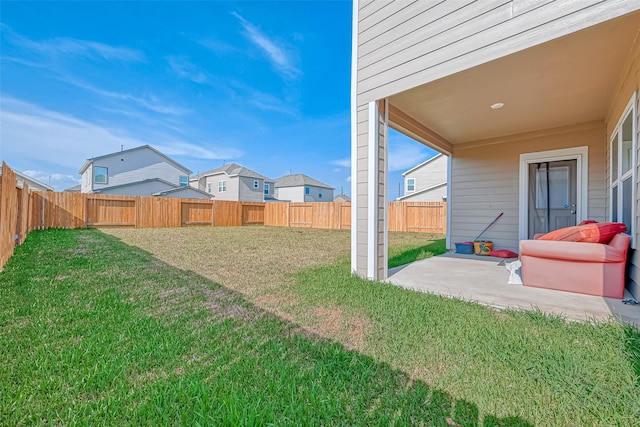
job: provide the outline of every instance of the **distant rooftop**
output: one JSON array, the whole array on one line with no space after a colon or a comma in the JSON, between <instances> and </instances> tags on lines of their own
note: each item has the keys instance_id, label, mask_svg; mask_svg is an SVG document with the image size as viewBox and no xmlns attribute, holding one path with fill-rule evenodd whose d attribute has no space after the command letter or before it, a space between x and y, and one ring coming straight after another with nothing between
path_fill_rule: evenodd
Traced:
<instances>
[{"instance_id":1,"label":"distant rooftop","mask_svg":"<svg viewBox=\"0 0 640 427\"><path fill-rule=\"evenodd\" d=\"M218 168L203 172L199 173L194 177L191 178L192 181L204 176L214 175L220 173L224 172L229 176L239 176L252 178L261 179L268 181L273 181L273 180L265 176L258 173L238 164L234 163L229 163Z\"/></svg>"},{"instance_id":2,"label":"distant rooftop","mask_svg":"<svg viewBox=\"0 0 640 427\"><path fill-rule=\"evenodd\" d=\"M329 189L334 190L334 188L328 185L310 177L306 175L302 174L294 174L290 175L286 175L275 180L275 188L291 187L304 186L312 186L316 187Z\"/></svg>"}]
</instances>

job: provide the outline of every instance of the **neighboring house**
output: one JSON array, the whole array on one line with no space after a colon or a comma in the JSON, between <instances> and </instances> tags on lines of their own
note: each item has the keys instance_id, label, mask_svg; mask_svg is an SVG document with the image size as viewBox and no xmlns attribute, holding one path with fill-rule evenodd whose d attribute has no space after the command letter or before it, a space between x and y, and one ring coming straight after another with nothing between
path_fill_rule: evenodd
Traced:
<instances>
[{"instance_id":1,"label":"neighboring house","mask_svg":"<svg viewBox=\"0 0 640 427\"><path fill-rule=\"evenodd\" d=\"M42 191L54 191L54 188L49 185L45 184L40 181L33 178L23 173L14 170L13 172L15 173L17 181L17 185L19 188L23 188L23 183L26 182L28 186L31 190ZM0 175L2 175L2 167L0 164Z\"/></svg>"},{"instance_id":2,"label":"neighboring house","mask_svg":"<svg viewBox=\"0 0 640 427\"><path fill-rule=\"evenodd\" d=\"M201 173L190 179L189 185L201 191L211 195L215 195L216 200L246 201L255 202L259 202L268 201L273 199L274 186L274 181L267 177L235 163L231 163L215 169Z\"/></svg>"},{"instance_id":3,"label":"neighboring house","mask_svg":"<svg viewBox=\"0 0 640 427\"><path fill-rule=\"evenodd\" d=\"M351 202L351 198L347 195L343 193L340 194L334 197L333 201L336 202Z\"/></svg>"},{"instance_id":4,"label":"neighboring house","mask_svg":"<svg viewBox=\"0 0 640 427\"><path fill-rule=\"evenodd\" d=\"M446 241L449 248L478 234L501 212L505 215L482 236L498 248L517 250L521 239L588 219L625 222L633 239L627 289L640 298L640 246L638 170L638 134L640 74L640 1L522 1L514 0L501 2L389 2L355 1L353 17L352 158L352 270L359 275L379 280L387 277L386 203L389 150L388 126L450 157Z\"/></svg>"},{"instance_id":5,"label":"neighboring house","mask_svg":"<svg viewBox=\"0 0 640 427\"><path fill-rule=\"evenodd\" d=\"M69 192L80 193L81 191L81 185L79 184L74 186L73 186L63 190L63 192Z\"/></svg>"},{"instance_id":6,"label":"neighboring house","mask_svg":"<svg viewBox=\"0 0 640 427\"><path fill-rule=\"evenodd\" d=\"M145 196L151 196L159 192L187 186L191 171L149 145L142 146L96 157L87 160L79 171L82 176L81 193L94 193Z\"/></svg>"},{"instance_id":7,"label":"neighboring house","mask_svg":"<svg viewBox=\"0 0 640 427\"><path fill-rule=\"evenodd\" d=\"M276 179L275 184L276 191L275 196L278 200L294 202L329 202L333 201L333 194L334 188L330 186L303 174L291 174Z\"/></svg>"},{"instance_id":8,"label":"neighboring house","mask_svg":"<svg viewBox=\"0 0 640 427\"><path fill-rule=\"evenodd\" d=\"M407 171L403 173L404 181L404 195L396 199L396 201L431 202L441 202L447 199L447 157L440 153L435 156Z\"/></svg>"}]
</instances>

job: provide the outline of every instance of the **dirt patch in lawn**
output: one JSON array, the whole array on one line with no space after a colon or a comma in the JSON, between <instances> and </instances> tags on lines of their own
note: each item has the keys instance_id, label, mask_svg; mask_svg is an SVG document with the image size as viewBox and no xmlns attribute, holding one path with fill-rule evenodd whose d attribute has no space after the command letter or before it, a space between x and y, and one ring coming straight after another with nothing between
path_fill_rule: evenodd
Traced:
<instances>
[{"instance_id":1,"label":"dirt patch in lawn","mask_svg":"<svg viewBox=\"0 0 640 427\"><path fill-rule=\"evenodd\" d=\"M339 309L319 306L313 307L305 314L297 314L311 320L312 325L292 314L291 308L298 303L297 296L288 290L295 282L295 273L308 268L332 263L350 253L350 232L346 230L323 230L252 226L248 227L197 227L140 229L122 228L102 229L104 233L114 236L129 245L136 246L148 252L161 261L184 270L189 270L220 284L226 288L243 294L248 301L289 321L300 323L312 333L339 340L349 348L359 349L363 347L367 332L371 327L370 320L360 316L346 315ZM243 307L220 304L220 298L208 295L204 304L219 316L244 319L248 316ZM428 242L432 236L419 233L389 233L390 244L412 244ZM171 300L184 294L181 289L161 289L157 295L165 299L165 309L172 305Z\"/></svg>"}]
</instances>

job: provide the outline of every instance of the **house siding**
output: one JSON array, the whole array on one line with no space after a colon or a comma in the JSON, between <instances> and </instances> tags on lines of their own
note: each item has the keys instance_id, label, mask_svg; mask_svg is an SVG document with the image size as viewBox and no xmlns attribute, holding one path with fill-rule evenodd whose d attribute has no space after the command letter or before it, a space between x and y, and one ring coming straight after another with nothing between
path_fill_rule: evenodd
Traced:
<instances>
[{"instance_id":1,"label":"house siding","mask_svg":"<svg viewBox=\"0 0 640 427\"><path fill-rule=\"evenodd\" d=\"M446 198L447 192L446 184L447 178L447 171L448 157L441 155L404 174L404 192L403 201L441 201ZM415 179L415 190L411 192L408 189L408 179ZM421 190L436 187L429 191L421 192Z\"/></svg>"},{"instance_id":2,"label":"house siding","mask_svg":"<svg viewBox=\"0 0 640 427\"><path fill-rule=\"evenodd\" d=\"M640 89L640 41L637 37L630 53L624 69L620 73L621 79L607 115L606 123L605 178L606 185L605 198L605 212L610 219L610 155L611 151L610 140L614 130L633 94ZM640 176L640 169L636 164L636 178L635 189L636 193L635 210L635 234L633 238L635 249L631 249L629 266L627 272L628 277L627 288L636 298L640 298L640 250L640 220L640 190L638 183ZM640 128L640 117L636 117L636 131ZM640 104L636 104L636 110L640 116ZM640 152L636 152L636 158L640 160Z\"/></svg>"},{"instance_id":3,"label":"house siding","mask_svg":"<svg viewBox=\"0 0 640 427\"><path fill-rule=\"evenodd\" d=\"M252 202L260 202L264 201L264 186L263 188L264 183L262 179L247 177L239 177L237 182L239 187L239 199L237 200ZM254 181L258 181L259 185L257 189L253 187Z\"/></svg>"},{"instance_id":4,"label":"house siding","mask_svg":"<svg viewBox=\"0 0 640 427\"><path fill-rule=\"evenodd\" d=\"M485 141L456 148L456 154L452 159L451 192L456 197L448 202L448 208L451 212L451 238L449 244L453 249L454 242L467 241L476 237L499 213L504 213L503 217L481 237L492 241L496 249L504 248L517 251L519 243L519 180L520 154L582 146L588 146L588 205L586 218L604 222L607 217L605 210L606 187L604 178L605 168L605 159L602 139L605 132L604 122L591 122L581 125L577 125L503 138L493 141Z\"/></svg>"},{"instance_id":5,"label":"house siding","mask_svg":"<svg viewBox=\"0 0 640 427\"><path fill-rule=\"evenodd\" d=\"M100 159L96 159L83 175L86 174L94 191L109 187L140 181L147 179L159 178L176 185L179 185L179 176L188 176L188 171L179 168L167 161L167 159L148 149L143 149L123 153L122 155L116 155ZM93 183L93 167L104 167L108 168L108 178L106 184ZM83 193L84 191L84 180L83 178Z\"/></svg>"},{"instance_id":6,"label":"house siding","mask_svg":"<svg viewBox=\"0 0 640 427\"><path fill-rule=\"evenodd\" d=\"M589 0L573 1L488 0L479 2L463 0L439 3L420 1L409 3L405 1L383 2L375 5L359 2L358 25L358 69L357 105L361 106L367 103L490 61L639 9L638 2Z\"/></svg>"},{"instance_id":7,"label":"house siding","mask_svg":"<svg viewBox=\"0 0 640 427\"><path fill-rule=\"evenodd\" d=\"M93 187L92 188L93 178L93 169L92 165L89 165L86 169L82 175L81 184L81 192L84 193L88 193L92 191Z\"/></svg>"},{"instance_id":8,"label":"house siding","mask_svg":"<svg viewBox=\"0 0 640 427\"><path fill-rule=\"evenodd\" d=\"M221 200L238 201L240 193L239 186L239 177L230 177L223 173L205 177L205 187L203 191L207 192L206 186L211 182L212 195L214 195L216 200ZM221 192L218 191L219 181L226 181L226 192Z\"/></svg>"}]
</instances>

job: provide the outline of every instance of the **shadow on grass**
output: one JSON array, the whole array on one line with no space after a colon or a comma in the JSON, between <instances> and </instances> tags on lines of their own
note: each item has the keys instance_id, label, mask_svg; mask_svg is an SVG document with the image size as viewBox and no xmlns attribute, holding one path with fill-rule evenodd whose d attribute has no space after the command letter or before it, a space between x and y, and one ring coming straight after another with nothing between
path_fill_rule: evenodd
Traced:
<instances>
[{"instance_id":1,"label":"shadow on grass","mask_svg":"<svg viewBox=\"0 0 640 427\"><path fill-rule=\"evenodd\" d=\"M423 259L442 254L447 252L446 247L446 239L439 239L427 245L419 247L401 248L403 247L394 250L390 250L388 263L388 267L391 268L411 263Z\"/></svg>"},{"instance_id":2,"label":"shadow on grass","mask_svg":"<svg viewBox=\"0 0 640 427\"><path fill-rule=\"evenodd\" d=\"M77 422L126 424L305 425L394 425L479 426L529 426L533 424L517 416L500 418L490 414L480 414L476 403L456 399L380 362L308 332L245 301L242 296L192 272L171 267L141 249L131 247L96 230L53 230L32 233L10 260L0 278L0 372L4 372L0 390L4 403L0 408L0 424L13 425L35 423L66 424Z\"/></svg>"}]
</instances>

